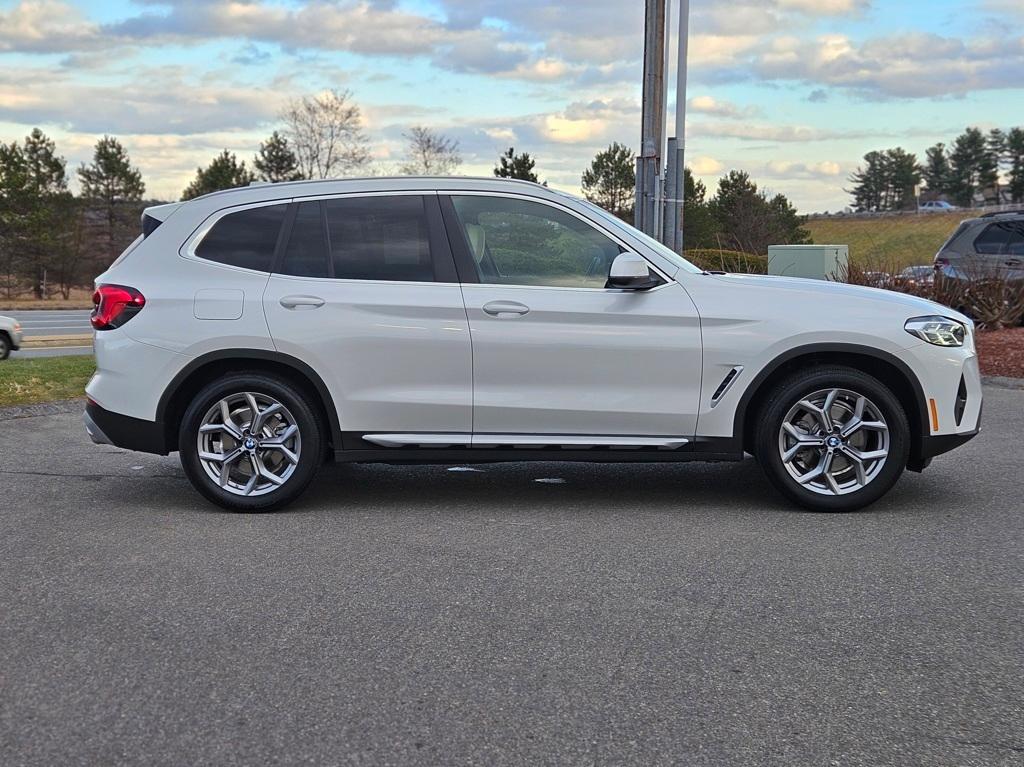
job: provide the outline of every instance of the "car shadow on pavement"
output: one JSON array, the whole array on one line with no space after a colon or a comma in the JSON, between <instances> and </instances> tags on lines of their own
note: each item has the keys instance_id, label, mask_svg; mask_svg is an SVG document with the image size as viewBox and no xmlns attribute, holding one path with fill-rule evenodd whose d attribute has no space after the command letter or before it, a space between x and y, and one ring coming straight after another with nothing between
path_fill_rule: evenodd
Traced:
<instances>
[{"instance_id":1,"label":"car shadow on pavement","mask_svg":"<svg viewBox=\"0 0 1024 767\"><path fill-rule=\"evenodd\" d=\"M276 514L349 513L414 514L428 512L477 513L482 510L505 513L536 512L698 512L707 510L741 515L768 512L802 513L815 516L787 502L770 484L753 458L736 463L638 463L634 464L529 462L458 465L331 464L323 466L311 486L296 502ZM233 514L199 498L176 465L150 479L171 484L159 492L141 476L120 491L137 511L145 510ZM932 482L908 471L891 492L860 514L905 513L909 509L925 511L957 503L955 482Z\"/></svg>"}]
</instances>

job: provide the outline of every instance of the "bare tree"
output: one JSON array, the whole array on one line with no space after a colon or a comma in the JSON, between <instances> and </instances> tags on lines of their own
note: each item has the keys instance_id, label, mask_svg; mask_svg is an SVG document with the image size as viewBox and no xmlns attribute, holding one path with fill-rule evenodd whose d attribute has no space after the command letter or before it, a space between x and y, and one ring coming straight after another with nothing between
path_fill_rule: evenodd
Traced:
<instances>
[{"instance_id":1,"label":"bare tree","mask_svg":"<svg viewBox=\"0 0 1024 767\"><path fill-rule=\"evenodd\" d=\"M368 141L362 129L360 107L353 102L351 91L330 90L314 96L308 96L292 101L281 116L285 126L285 134L298 162L298 170L305 179L321 179L355 174L364 170L370 160Z\"/></svg>"},{"instance_id":2,"label":"bare tree","mask_svg":"<svg viewBox=\"0 0 1024 767\"><path fill-rule=\"evenodd\" d=\"M400 173L407 175L449 175L462 163L458 142L423 126L413 126L408 133L403 134L409 143L407 151L407 162L400 167Z\"/></svg>"}]
</instances>

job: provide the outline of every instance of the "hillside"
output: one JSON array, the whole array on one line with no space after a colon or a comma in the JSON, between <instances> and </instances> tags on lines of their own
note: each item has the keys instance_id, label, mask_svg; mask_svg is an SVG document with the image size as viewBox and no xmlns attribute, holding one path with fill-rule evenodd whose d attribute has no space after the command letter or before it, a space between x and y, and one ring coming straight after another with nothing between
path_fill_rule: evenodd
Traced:
<instances>
[{"instance_id":1,"label":"hillside","mask_svg":"<svg viewBox=\"0 0 1024 767\"><path fill-rule=\"evenodd\" d=\"M809 220L805 226L811 233L814 242L821 244L849 244L851 261L865 267L890 271L910 265L930 263L941 246L961 221L972 216L967 210L944 214L887 216L875 218L821 218Z\"/></svg>"}]
</instances>

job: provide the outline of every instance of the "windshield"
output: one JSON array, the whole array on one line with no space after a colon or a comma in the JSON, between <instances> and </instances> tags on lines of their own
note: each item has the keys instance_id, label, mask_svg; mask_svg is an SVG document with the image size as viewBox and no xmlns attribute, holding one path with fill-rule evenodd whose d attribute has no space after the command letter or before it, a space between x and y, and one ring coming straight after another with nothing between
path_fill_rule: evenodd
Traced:
<instances>
[{"instance_id":1,"label":"windshield","mask_svg":"<svg viewBox=\"0 0 1024 767\"><path fill-rule=\"evenodd\" d=\"M599 206L586 200L560 192L563 196L568 197L585 206L598 217L613 228L642 241L646 245L679 268L690 273L699 274L704 272L669 248L636 228L631 226Z\"/></svg>"}]
</instances>

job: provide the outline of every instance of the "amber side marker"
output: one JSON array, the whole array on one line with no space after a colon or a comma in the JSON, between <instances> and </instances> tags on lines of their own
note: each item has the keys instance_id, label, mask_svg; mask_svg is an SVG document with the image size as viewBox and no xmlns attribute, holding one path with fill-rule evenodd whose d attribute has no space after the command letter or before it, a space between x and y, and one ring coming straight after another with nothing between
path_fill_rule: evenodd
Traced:
<instances>
[{"instance_id":1,"label":"amber side marker","mask_svg":"<svg viewBox=\"0 0 1024 767\"><path fill-rule=\"evenodd\" d=\"M930 406L930 411L931 415L932 427L933 432L937 432L939 429L939 425L936 401L933 397L929 400Z\"/></svg>"}]
</instances>

